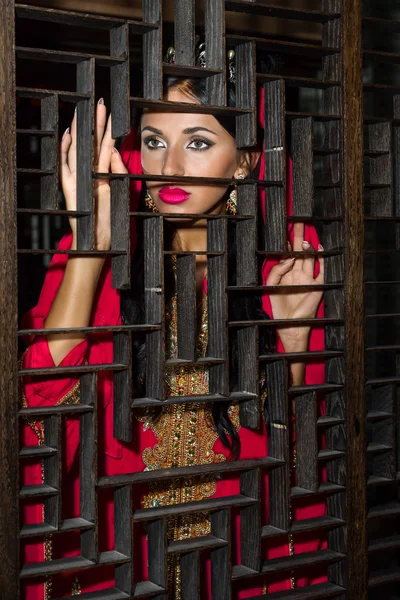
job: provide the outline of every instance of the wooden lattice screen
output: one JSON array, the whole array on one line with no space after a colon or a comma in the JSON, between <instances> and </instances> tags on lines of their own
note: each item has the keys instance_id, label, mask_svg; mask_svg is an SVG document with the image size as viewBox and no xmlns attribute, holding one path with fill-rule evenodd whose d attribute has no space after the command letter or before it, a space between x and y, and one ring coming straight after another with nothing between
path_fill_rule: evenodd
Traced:
<instances>
[{"instance_id":1,"label":"wooden lattice screen","mask_svg":"<svg viewBox=\"0 0 400 600\"><path fill-rule=\"evenodd\" d=\"M143 21L137 21L15 4L10 0L1 0L0 231L0 399L1 433L0 522L1 598L13 600L19 597L19 579L115 564L116 588L87 596L94 599L165 598L167 554L178 553L182 564L182 600L199 598L199 555L211 549L213 599L231 599L232 581L293 575L325 564L329 582L270 595L276 599L349 598L399 598L400 565L398 560L400 503L398 497L399 447L396 443L396 425L399 421L398 401L400 333L393 325L400 316L398 286L399 218L400 90L376 68L363 89L362 26L370 43L364 54L365 64L399 63L400 54L374 51L374 29L386 27L389 36L400 31L400 22L362 16L361 0L322 0L319 12L244 0L204 0L204 34L207 51L207 68L195 66L195 0L174 0L176 65L164 64L161 0L143 0ZM124 137L130 129L130 107L160 107L179 112L193 112L193 105L170 105L162 101L162 75L169 74L208 78L208 105L198 108L205 113L235 116L238 146L253 146L256 141L256 83L263 85L265 97L265 179L238 182L238 215L208 219L209 357L210 395L199 397L169 397L168 403L218 402L230 398L238 400L242 425L257 423L258 367L265 364L270 418L283 426L271 429L268 458L96 478L96 383L99 370L114 370L115 400L114 437L129 441L132 421L130 335L143 331L152 360L148 362L145 398L135 398L133 406L150 407L163 400L164 345L162 216L129 212L129 176L112 177L112 255L113 283L118 289L129 284L129 218L144 219L146 325L101 328L114 334L114 365L80 366L81 405L20 409L17 390L18 371L17 340L17 254L37 256L55 253L44 248L17 249L17 216L68 216L59 205L58 183L59 103L77 103L80 137L78 141L78 254L92 254L92 127L96 93L95 71L99 66L109 73L113 137ZM317 323L325 327L325 351L304 356L305 361L324 360L326 384L315 386L289 387L287 364L295 355L270 354L258 356L258 322L228 322L226 297L231 293L260 287L258 270L264 255L287 256L286 221L313 222L325 247L325 317ZM138 484L215 472L219 474L240 473L240 495L181 505L132 510L132 497ZM48 50L44 35L41 48L15 46L15 25L22 21L47 28L64 23L70 32L87 27L109 37L108 51L102 54ZM323 43L303 43L229 33L225 22L228 11L321 23ZM80 418L81 519L60 520L61 420L72 413ZM193 364L195 330L194 255L178 252L177 265L180 363ZM20 566L19 538L81 530L81 557ZM327 531L327 549L267 561L261 556L262 541L270 537L309 531ZM16 142L33 134L26 123L18 125L15 97L40 102L41 126L33 133L42 153L38 168L21 168L16 163ZM37 88L33 81L19 81L18 59L77 71L74 91ZM319 64L315 77L257 73L257 53L265 48L295 57L297 66L310 58ZM201 511L211 514L211 536L166 543L166 518ZM115 551L98 552L97 496L105 487L115 490ZM132 527L146 521L149 544L149 582L136 581L133 566ZM25 416L45 419L45 444L40 448L18 448L18 422ZM289 505L301 497L327 499L327 516L291 523ZM18 529L19 498L44 498L44 524ZM292 398L296 405L298 487L289 486L288 405ZM18 487L18 462L42 456L46 481L42 485ZM292 88L319 90L320 110L291 112L284 101ZM236 287L227 286L227 219L237 220L238 261ZM231 328L238 330L240 392L229 393L227 339ZM236 49L237 107L226 107L226 50ZM142 49L143 97L132 96L131 73L140 73L130 64L131 38ZM231 509L240 510L241 564L231 564ZM257 186L266 187L267 234L257 245ZM20 181L40 180L40 206L19 203ZM286 152L293 158L293 216L286 216ZM269 521L260 509L260 472L269 472ZM34 372L34 376L65 376L68 369L50 368ZM317 413L317 398L326 395L326 417ZM326 465L327 481L322 483L320 464ZM319 179L314 175L316 160L321 166ZM326 433L326 448L321 449L321 432ZM364 279L364 240L368 282Z\"/></svg>"}]
</instances>

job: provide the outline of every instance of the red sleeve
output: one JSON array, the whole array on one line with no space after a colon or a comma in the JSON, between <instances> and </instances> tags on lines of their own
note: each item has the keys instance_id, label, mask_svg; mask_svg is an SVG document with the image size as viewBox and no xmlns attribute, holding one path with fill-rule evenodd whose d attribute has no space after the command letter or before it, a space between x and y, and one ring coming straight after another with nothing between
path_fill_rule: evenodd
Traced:
<instances>
[{"instance_id":1,"label":"red sleeve","mask_svg":"<svg viewBox=\"0 0 400 600\"><path fill-rule=\"evenodd\" d=\"M21 323L22 329L42 329L63 277L68 258L68 254L55 254L48 269L37 306L23 316ZM34 406L46 404L53 405L66 396L79 381L77 377L49 378L50 377L25 376L23 382L23 389L26 405ZM120 313L119 292L112 288L110 262L107 261L102 272L94 302L90 326L116 325L120 323ZM29 346L23 357L22 368L42 368L55 366L48 345L46 335L29 336L27 340ZM104 362L104 353L106 342L90 344L90 336L73 348L65 357L59 366L78 366L83 364L86 358L92 364ZM58 246L59 250L70 250L73 235L69 233L63 237Z\"/></svg>"}]
</instances>

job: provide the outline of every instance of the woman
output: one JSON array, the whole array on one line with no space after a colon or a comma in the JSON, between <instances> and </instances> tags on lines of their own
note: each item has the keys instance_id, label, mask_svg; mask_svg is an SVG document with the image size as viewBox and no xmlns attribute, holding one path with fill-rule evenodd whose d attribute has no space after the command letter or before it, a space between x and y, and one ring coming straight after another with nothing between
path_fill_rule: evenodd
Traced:
<instances>
[{"instance_id":1,"label":"woman","mask_svg":"<svg viewBox=\"0 0 400 600\"><path fill-rule=\"evenodd\" d=\"M104 371L98 374L98 404L99 476L256 457L267 456L267 430L264 420L256 431L241 427L237 405L226 406L201 404L171 405L156 411L134 412L132 443L121 443L113 437L112 372ZM97 171L118 173L139 172L138 156L144 173L153 175L211 177L233 179L246 177L257 168L260 152L238 151L229 122L201 113L167 113L145 110L119 153L111 136L111 117L106 121L106 108L101 98L96 107L95 163ZM140 223L132 239L135 248L132 264L132 289L121 294L111 287L110 264L100 257L56 255L49 269L38 305L25 317L23 327L66 328L143 322L143 264ZM173 216L177 214L223 214L234 207L235 198L230 186L169 185L164 182L149 181L139 200L141 209L166 214L165 249L203 252L207 250L206 219L190 220ZM23 358L24 368L113 363L112 340L108 334L95 334L89 338L79 333L34 336ZM321 303L321 291L277 295L242 298L229 306L233 319L254 319L267 318L314 318ZM238 493L238 480L208 477L205 482L194 479L154 485L135 494L136 508L172 504ZM30 600L76 594L115 586L113 566L48 577L38 583L27 581L22 596ZM65 418L62 520L79 516L79 469L78 464L79 424L77 418ZM310 255L266 264L263 269L263 285L310 285L323 282L323 258L315 265ZM75 377L48 380L26 376L23 387L25 407L79 402L79 381ZM24 543L21 562L28 563L80 555L79 531ZM60 178L68 210L76 209L76 154L77 114L62 138ZM184 368L170 367L166 369L165 395L208 393L208 367L197 365ZM205 356L207 344L207 262L205 254L196 254L196 284L198 315L197 357ZM166 358L176 357L176 322L175 263L173 255L165 264L166 304ZM110 187L106 180L96 180L96 249L110 250ZM167 101L205 103L203 80L168 79L164 96ZM114 538L112 490L98 496L99 551L113 550ZM169 520L169 539L179 539L209 534L208 515ZM310 577L273 581L241 584L236 597L245 598L265 590L272 592L324 579L324 573ZM278 329L278 351L302 352L308 349L310 328L296 326ZM265 548L265 558L318 549L323 542L319 539L294 540L286 536ZM145 347L142 339L133 336L133 375L134 395L141 396L145 387ZM136 552L135 581L147 580L146 531L135 531ZM317 244L315 232L309 228L305 239L303 224L296 224L291 236L293 251L307 251ZM31 420L23 430L23 445L28 446L43 443L43 423ZM307 375L303 362L291 365L293 385L303 385L305 375L309 382L321 382L321 370ZM179 563L170 561L168 576L169 598L179 598ZM22 523L43 522L43 504L24 505ZM26 465L23 475L25 484L42 483L41 463ZM293 519L324 515L324 504L298 508ZM60 241L59 249L76 249L76 219L70 218L71 232ZM205 560L202 597L210 598L209 563ZM231 344L231 390L235 389L235 340ZM261 328L261 351L273 350ZM132 189L132 209L136 209L139 195L134 183ZM266 507L261 521L269 523ZM138 131L140 135L140 156L137 151ZM240 562L237 547L234 562Z\"/></svg>"}]
</instances>

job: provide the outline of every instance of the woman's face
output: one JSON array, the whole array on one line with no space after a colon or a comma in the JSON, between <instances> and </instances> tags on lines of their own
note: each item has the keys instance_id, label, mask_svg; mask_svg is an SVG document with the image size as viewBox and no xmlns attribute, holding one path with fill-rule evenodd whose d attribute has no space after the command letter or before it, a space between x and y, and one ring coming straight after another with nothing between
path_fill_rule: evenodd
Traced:
<instances>
[{"instance_id":1,"label":"woman's face","mask_svg":"<svg viewBox=\"0 0 400 600\"><path fill-rule=\"evenodd\" d=\"M150 175L226 178L236 177L241 171L245 175L244 169L239 169L239 156L234 139L212 115L191 113L156 112L144 111L141 121L141 156L143 172ZM147 188L158 210L163 213L212 214L222 213L225 207L224 196L228 186L209 186L167 182L147 181ZM198 100L190 98L177 89L170 89L165 99L170 101L200 104Z\"/></svg>"}]
</instances>

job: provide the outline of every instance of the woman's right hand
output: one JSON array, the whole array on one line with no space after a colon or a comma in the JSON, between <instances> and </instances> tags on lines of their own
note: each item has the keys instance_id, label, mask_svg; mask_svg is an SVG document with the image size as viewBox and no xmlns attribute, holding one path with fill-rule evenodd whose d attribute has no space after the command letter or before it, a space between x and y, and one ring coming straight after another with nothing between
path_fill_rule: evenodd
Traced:
<instances>
[{"instance_id":1,"label":"woman's right hand","mask_svg":"<svg viewBox=\"0 0 400 600\"><path fill-rule=\"evenodd\" d=\"M111 136L111 113L107 122L107 112L103 99L100 99L96 106L95 123L94 166L94 172L108 173L111 167L111 173L128 173L119 153L115 148L115 141ZM60 180L66 203L67 210L72 211L76 210L77 166L77 115L76 110L71 125L64 134L60 146ZM110 186L109 181L96 179L93 186L96 210L95 218L96 220L94 248L98 250L109 250L111 246L110 205ZM69 220L73 235L72 249L76 249L76 218L70 216Z\"/></svg>"}]
</instances>

